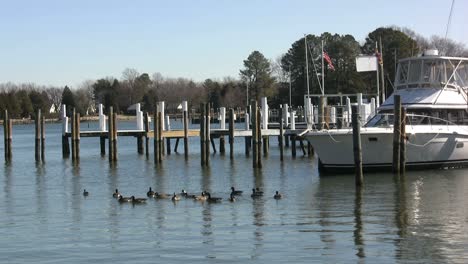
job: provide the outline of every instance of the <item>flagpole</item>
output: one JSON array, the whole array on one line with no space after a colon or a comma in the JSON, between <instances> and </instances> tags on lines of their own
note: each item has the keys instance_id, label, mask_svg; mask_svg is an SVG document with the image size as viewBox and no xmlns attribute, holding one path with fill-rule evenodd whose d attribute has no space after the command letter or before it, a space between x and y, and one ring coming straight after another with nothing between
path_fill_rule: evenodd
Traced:
<instances>
[{"instance_id":1,"label":"flagpole","mask_svg":"<svg viewBox=\"0 0 468 264\"><path fill-rule=\"evenodd\" d=\"M322 96L324 96L325 85L324 80L324 51L323 49L324 43L323 39L321 42L321 46L322 54L321 52L322 58Z\"/></svg>"},{"instance_id":2,"label":"flagpole","mask_svg":"<svg viewBox=\"0 0 468 264\"><path fill-rule=\"evenodd\" d=\"M376 70L377 86L377 91L376 106L379 107L380 105L380 97L379 80L379 71L378 66L377 64ZM377 42L375 42L376 52L378 52L378 46ZM378 63L378 59L377 54L375 54L376 56L376 63Z\"/></svg>"},{"instance_id":3,"label":"flagpole","mask_svg":"<svg viewBox=\"0 0 468 264\"><path fill-rule=\"evenodd\" d=\"M382 44L381 37L379 37L380 49L380 59L379 63L381 68L381 72L382 88L382 102L385 101L386 97L385 84L384 72L383 61L383 48Z\"/></svg>"}]
</instances>

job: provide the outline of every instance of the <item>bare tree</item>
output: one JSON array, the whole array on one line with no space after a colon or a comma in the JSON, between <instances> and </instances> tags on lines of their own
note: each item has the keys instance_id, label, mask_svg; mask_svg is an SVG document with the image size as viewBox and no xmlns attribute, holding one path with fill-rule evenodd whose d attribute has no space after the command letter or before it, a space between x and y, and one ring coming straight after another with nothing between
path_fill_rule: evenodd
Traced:
<instances>
[{"instance_id":1,"label":"bare tree","mask_svg":"<svg viewBox=\"0 0 468 264\"><path fill-rule=\"evenodd\" d=\"M47 94L49 100L54 107L55 111L58 112L60 111L62 98L63 88L51 87L45 90Z\"/></svg>"}]
</instances>

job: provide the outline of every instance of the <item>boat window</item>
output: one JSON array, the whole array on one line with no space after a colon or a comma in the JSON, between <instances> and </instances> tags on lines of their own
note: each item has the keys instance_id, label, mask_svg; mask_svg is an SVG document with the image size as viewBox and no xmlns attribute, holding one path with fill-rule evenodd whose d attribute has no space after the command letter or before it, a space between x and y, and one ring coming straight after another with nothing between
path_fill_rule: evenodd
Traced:
<instances>
[{"instance_id":1,"label":"boat window","mask_svg":"<svg viewBox=\"0 0 468 264\"><path fill-rule=\"evenodd\" d=\"M413 61L410 63L409 74L408 83L417 83L420 81L421 73L421 65L422 61Z\"/></svg>"},{"instance_id":2,"label":"boat window","mask_svg":"<svg viewBox=\"0 0 468 264\"><path fill-rule=\"evenodd\" d=\"M467 61L461 61L456 59L436 58L417 58L411 60L400 62L397 72L396 85L398 89L411 88L440 88L445 87L448 89L468 88L468 70Z\"/></svg>"},{"instance_id":3,"label":"boat window","mask_svg":"<svg viewBox=\"0 0 468 264\"><path fill-rule=\"evenodd\" d=\"M391 125L393 125L393 115L379 114L377 114L367 122L364 126L365 127L388 127Z\"/></svg>"}]
</instances>

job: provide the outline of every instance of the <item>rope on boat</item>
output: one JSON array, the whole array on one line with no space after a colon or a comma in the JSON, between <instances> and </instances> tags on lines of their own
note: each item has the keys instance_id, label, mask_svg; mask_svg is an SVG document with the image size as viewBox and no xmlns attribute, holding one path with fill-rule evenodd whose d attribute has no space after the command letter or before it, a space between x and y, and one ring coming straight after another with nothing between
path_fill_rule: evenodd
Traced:
<instances>
[{"instance_id":1,"label":"rope on boat","mask_svg":"<svg viewBox=\"0 0 468 264\"><path fill-rule=\"evenodd\" d=\"M430 143L435 139L437 138L440 133L439 131L434 137L425 143L421 145L420 144L416 144L412 143L408 140L407 139L407 144L415 147L424 147L428 145Z\"/></svg>"}]
</instances>

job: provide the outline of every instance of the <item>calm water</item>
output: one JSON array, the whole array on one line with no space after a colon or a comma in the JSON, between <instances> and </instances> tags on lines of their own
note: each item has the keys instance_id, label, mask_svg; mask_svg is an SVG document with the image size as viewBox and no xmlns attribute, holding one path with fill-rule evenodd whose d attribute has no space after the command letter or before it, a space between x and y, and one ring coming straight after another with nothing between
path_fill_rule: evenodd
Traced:
<instances>
[{"instance_id":1,"label":"calm water","mask_svg":"<svg viewBox=\"0 0 468 264\"><path fill-rule=\"evenodd\" d=\"M318 177L316 159L299 156L293 160L288 152L283 163L279 162L279 153L276 140L272 140L269 157L265 158L263 170L252 170L251 158L245 158L242 139L237 140L235 160L230 160L229 156L211 155L211 168L201 169L197 138L191 141L189 160L185 160L183 153L166 156L162 167L156 168L153 163L152 149L149 159L136 153L136 138L119 138L119 160L116 166L110 166L106 157L99 156L99 139L81 139L81 161L74 166L70 160L61 158L60 124L47 124L46 164L36 164L34 160L34 132L32 125L14 125L13 162L9 165L2 163L0 170L0 263L83 263L87 261L103 263L119 262L136 263L162 262L167 263L236 263L243 261L250 263L314 263L468 263L468 170L443 170L407 173L405 182L396 183L390 174L365 174L365 189L356 194L353 175ZM220 204L199 203L192 200L182 200L175 204L169 200L149 200L146 205L119 204L111 195L116 187L125 195L145 196L150 185L157 191L171 193L185 188L192 193L207 189L214 195L228 198L231 185L246 192L234 204L225 200ZM263 199L251 200L249 190L254 186L262 187L266 194ZM272 197L276 189L286 196L277 202ZM96 128L96 123L82 123L82 130ZM132 128L135 124L119 122L119 128ZM91 193L88 197L81 196L84 187ZM3 141L0 156L3 162ZM178 149L183 152L183 141Z\"/></svg>"}]
</instances>

